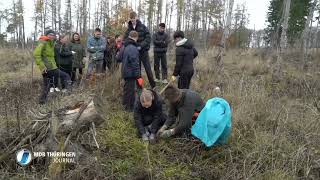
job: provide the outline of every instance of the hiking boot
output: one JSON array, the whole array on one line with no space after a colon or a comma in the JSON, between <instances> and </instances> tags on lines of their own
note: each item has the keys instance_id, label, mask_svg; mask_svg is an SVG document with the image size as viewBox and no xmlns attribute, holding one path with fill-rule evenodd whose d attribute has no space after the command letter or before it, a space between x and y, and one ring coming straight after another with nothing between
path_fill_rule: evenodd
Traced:
<instances>
[{"instance_id":1,"label":"hiking boot","mask_svg":"<svg viewBox=\"0 0 320 180\"><path fill-rule=\"evenodd\" d=\"M157 83L161 82L159 81L161 80L156 78L155 81Z\"/></svg>"},{"instance_id":2,"label":"hiking boot","mask_svg":"<svg viewBox=\"0 0 320 180\"><path fill-rule=\"evenodd\" d=\"M168 83L167 79L163 79L162 82L164 84L168 84Z\"/></svg>"},{"instance_id":3,"label":"hiking boot","mask_svg":"<svg viewBox=\"0 0 320 180\"><path fill-rule=\"evenodd\" d=\"M56 87L56 88L53 89L57 92L60 92L60 89Z\"/></svg>"}]
</instances>

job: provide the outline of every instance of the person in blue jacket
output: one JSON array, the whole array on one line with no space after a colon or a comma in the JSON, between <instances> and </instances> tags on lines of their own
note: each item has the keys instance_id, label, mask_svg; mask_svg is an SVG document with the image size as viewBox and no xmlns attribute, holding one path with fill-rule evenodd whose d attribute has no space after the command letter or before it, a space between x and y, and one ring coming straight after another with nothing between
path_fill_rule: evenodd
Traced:
<instances>
[{"instance_id":1,"label":"person in blue jacket","mask_svg":"<svg viewBox=\"0 0 320 180\"><path fill-rule=\"evenodd\" d=\"M96 72L99 76L99 74L103 73L103 68L104 52L106 48L106 41L104 37L102 37L102 33L100 28L96 28L94 32L94 35L88 39L87 44L87 48L89 55L89 61L87 73L86 79L87 78L88 80L93 73L94 67L96 70Z\"/></svg>"}]
</instances>

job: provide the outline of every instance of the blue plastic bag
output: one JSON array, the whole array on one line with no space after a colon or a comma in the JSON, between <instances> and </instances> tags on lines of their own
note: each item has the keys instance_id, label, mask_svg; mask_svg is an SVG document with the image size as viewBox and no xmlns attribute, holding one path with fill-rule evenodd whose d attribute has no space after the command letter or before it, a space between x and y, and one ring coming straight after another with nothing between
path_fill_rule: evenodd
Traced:
<instances>
[{"instance_id":1,"label":"blue plastic bag","mask_svg":"<svg viewBox=\"0 0 320 180\"><path fill-rule=\"evenodd\" d=\"M207 147L210 147L217 144L223 144L227 143L227 141L231 133L231 109L229 103L225 100L221 98L213 98L208 100L205 106L200 113L195 123L192 127L191 134L200 139Z\"/></svg>"}]
</instances>

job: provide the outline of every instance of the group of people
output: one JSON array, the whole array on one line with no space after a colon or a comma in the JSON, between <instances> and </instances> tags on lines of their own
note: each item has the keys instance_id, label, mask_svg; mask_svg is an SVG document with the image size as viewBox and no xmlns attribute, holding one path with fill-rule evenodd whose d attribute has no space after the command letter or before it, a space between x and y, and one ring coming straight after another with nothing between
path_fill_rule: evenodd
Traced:
<instances>
[{"instance_id":1,"label":"group of people","mask_svg":"<svg viewBox=\"0 0 320 180\"><path fill-rule=\"evenodd\" d=\"M74 33L70 43L67 36L60 36L59 41L55 43L56 33L49 29L44 36L40 37L38 45L34 52L36 63L39 67L43 77L43 88L40 99L40 103L45 104L50 86L58 87L60 82L62 91L66 92L70 91L71 84L82 78L84 65L84 57L88 51L89 57L86 79L89 79L92 74L101 74L107 70L105 69L114 70L121 64L121 73L124 80L123 95L122 103L126 111L133 112L136 126L140 135L143 140L147 140L154 141L156 137L168 138L172 136L190 133L190 129L196 118L197 114L201 111L205 104L199 94L189 89L191 80L194 73L193 62L198 54L191 40L186 39L182 31L176 31L173 36L176 48L176 63L171 78L168 80L168 72L166 56L168 45L170 41L170 37L165 31L165 23L159 23L159 30L152 37L148 29L137 17L136 12L131 12L128 24L128 28L123 37L118 35L114 38L104 38L100 29L96 28L92 37L88 38L86 50L80 42L80 37L78 33ZM166 106L163 99L155 90L156 82L160 82L165 84L170 83L164 91L164 97L170 103ZM150 85L150 89L143 88L141 81L142 79L141 68L143 64ZM154 64L155 80L152 71L148 52L152 42L154 46ZM178 80L177 87L172 83L176 80ZM137 93L137 88L141 88L141 93ZM76 76L78 70L79 76Z\"/></svg>"}]
</instances>

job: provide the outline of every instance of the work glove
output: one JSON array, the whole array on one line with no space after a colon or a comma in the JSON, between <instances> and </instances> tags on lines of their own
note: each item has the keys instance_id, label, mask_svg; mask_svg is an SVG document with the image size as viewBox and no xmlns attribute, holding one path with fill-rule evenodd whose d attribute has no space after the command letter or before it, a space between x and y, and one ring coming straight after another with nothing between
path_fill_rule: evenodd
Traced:
<instances>
[{"instance_id":1,"label":"work glove","mask_svg":"<svg viewBox=\"0 0 320 180\"><path fill-rule=\"evenodd\" d=\"M153 133L151 133L150 137L149 135L149 140L151 144L154 144L156 141L156 135Z\"/></svg>"},{"instance_id":2,"label":"work glove","mask_svg":"<svg viewBox=\"0 0 320 180\"><path fill-rule=\"evenodd\" d=\"M142 77L141 77L137 79L138 84L142 89L144 82L144 81Z\"/></svg>"},{"instance_id":3,"label":"work glove","mask_svg":"<svg viewBox=\"0 0 320 180\"><path fill-rule=\"evenodd\" d=\"M159 135L164 132L168 127L165 125L164 125L158 130L157 135L157 136L161 136Z\"/></svg>"},{"instance_id":4,"label":"work glove","mask_svg":"<svg viewBox=\"0 0 320 180\"><path fill-rule=\"evenodd\" d=\"M176 76L171 76L171 81L174 81L178 78Z\"/></svg>"},{"instance_id":5,"label":"work glove","mask_svg":"<svg viewBox=\"0 0 320 180\"><path fill-rule=\"evenodd\" d=\"M142 135L142 140L144 141L148 141L149 139L149 138L146 133Z\"/></svg>"},{"instance_id":6,"label":"work glove","mask_svg":"<svg viewBox=\"0 0 320 180\"><path fill-rule=\"evenodd\" d=\"M168 138L172 136L173 134L174 136L174 129L169 129L171 130L166 130L162 133L160 135L161 138Z\"/></svg>"}]
</instances>

